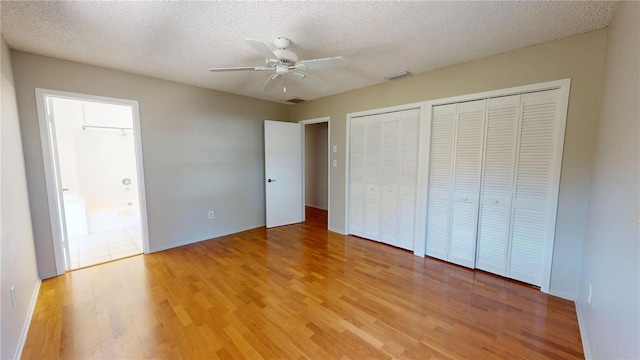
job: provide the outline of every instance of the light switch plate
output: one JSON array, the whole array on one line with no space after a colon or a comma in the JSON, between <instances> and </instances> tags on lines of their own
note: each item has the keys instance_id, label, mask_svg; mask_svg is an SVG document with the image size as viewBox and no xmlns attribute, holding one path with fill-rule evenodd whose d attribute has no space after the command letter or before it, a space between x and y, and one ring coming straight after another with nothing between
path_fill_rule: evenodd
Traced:
<instances>
[{"instance_id":1,"label":"light switch plate","mask_svg":"<svg viewBox=\"0 0 640 360\"><path fill-rule=\"evenodd\" d=\"M332 162L332 166L335 167L337 167L337 160L334 159Z\"/></svg>"},{"instance_id":2,"label":"light switch plate","mask_svg":"<svg viewBox=\"0 0 640 360\"><path fill-rule=\"evenodd\" d=\"M333 153L337 153L337 145L333 145L332 147L332 151Z\"/></svg>"}]
</instances>

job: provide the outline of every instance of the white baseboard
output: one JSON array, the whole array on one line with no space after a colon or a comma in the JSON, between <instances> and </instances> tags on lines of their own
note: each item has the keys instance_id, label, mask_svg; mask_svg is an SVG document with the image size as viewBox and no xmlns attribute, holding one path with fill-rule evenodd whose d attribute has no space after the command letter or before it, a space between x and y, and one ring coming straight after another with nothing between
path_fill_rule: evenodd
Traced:
<instances>
[{"instance_id":1,"label":"white baseboard","mask_svg":"<svg viewBox=\"0 0 640 360\"><path fill-rule=\"evenodd\" d=\"M26 318L20 335L18 346L15 354L14 359L20 359L25 345L28 332L35 309L42 281L39 279L35 288L33 292L29 306L29 310Z\"/></svg>"},{"instance_id":2,"label":"white baseboard","mask_svg":"<svg viewBox=\"0 0 640 360\"><path fill-rule=\"evenodd\" d=\"M573 294L570 294L565 292L552 289L550 289L549 292L549 294L554 296L562 298L566 300L574 301L575 302L577 298L577 296Z\"/></svg>"},{"instance_id":3,"label":"white baseboard","mask_svg":"<svg viewBox=\"0 0 640 360\"><path fill-rule=\"evenodd\" d=\"M578 321L581 338L583 346L583 350L586 360L591 359L590 349L587 332L586 331L586 326L584 318L582 314L580 303L576 300L576 310Z\"/></svg>"},{"instance_id":4,"label":"white baseboard","mask_svg":"<svg viewBox=\"0 0 640 360\"><path fill-rule=\"evenodd\" d=\"M314 208L326 211L327 211L329 210L325 207L317 206L319 205L306 204L305 206Z\"/></svg>"},{"instance_id":5,"label":"white baseboard","mask_svg":"<svg viewBox=\"0 0 640 360\"><path fill-rule=\"evenodd\" d=\"M219 233L213 234L206 238L202 239L194 239L186 240L159 247L154 247L150 249L150 253L158 252L182 246L191 244L216 238L249 230L265 226L265 222L248 226L234 229Z\"/></svg>"},{"instance_id":6,"label":"white baseboard","mask_svg":"<svg viewBox=\"0 0 640 360\"><path fill-rule=\"evenodd\" d=\"M59 275L61 275L54 271L55 272L46 273L42 274L38 274L41 280L42 279L47 279L59 276Z\"/></svg>"},{"instance_id":7,"label":"white baseboard","mask_svg":"<svg viewBox=\"0 0 640 360\"><path fill-rule=\"evenodd\" d=\"M343 230L341 230L333 228L330 224L328 227L328 230L342 235L349 235Z\"/></svg>"}]
</instances>

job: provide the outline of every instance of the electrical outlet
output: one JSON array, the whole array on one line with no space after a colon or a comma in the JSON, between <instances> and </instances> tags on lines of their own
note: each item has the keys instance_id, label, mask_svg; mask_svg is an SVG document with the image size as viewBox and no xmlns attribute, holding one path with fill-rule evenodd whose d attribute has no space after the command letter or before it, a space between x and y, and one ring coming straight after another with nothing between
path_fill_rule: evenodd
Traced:
<instances>
[{"instance_id":1,"label":"electrical outlet","mask_svg":"<svg viewBox=\"0 0 640 360\"><path fill-rule=\"evenodd\" d=\"M335 167L337 167L337 161L335 158L332 162L332 166Z\"/></svg>"},{"instance_id":2,"label":"electrical outlet","mask_svg":"<svg viewBox=\"0 0 640 360\"><path fill-rule=\"evenodd\" d=\"M590 282L588 285L588 304L591 304L592 292L592 286Z\"/></svg>"},{"instance_id":3,"label":"electrical outlet","mask_svg":"<svg viewBox=\"0 0 640 360\"><path fill-rule=\"evenodd\" d=\"M210 219L214 219L214 212L215 211L211 210L208 213L208 218Z\"/></svg>"},{"instance_id":4,"label":"electrical outlet","mask_svg":"<svg viewBox=\"0 0 640 360\"><path fill-rule=\"evenodd\" d=\"M10 295L11 303L12 307L15 307L15 285L12 285L10 289Z\"/></svg>"}]
</instances>

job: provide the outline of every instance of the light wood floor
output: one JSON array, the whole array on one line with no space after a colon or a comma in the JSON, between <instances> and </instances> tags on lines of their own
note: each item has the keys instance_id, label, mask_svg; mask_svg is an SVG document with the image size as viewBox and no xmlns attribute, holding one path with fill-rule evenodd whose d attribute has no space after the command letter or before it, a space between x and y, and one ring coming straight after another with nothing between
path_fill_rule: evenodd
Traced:
<instances>
[{"instance_id":1,"label":"light wood floor","mask_svg":"<svg viewBox=\"0 0 640 360\"><path fill-rule=\"evenodd\" d=\"M422 259L408 252L363 239L331 233L326 230L326 213L311 210L305 223L266 230L262 228L144 256L138 256L72 272L56 278L43 281L23 355L26 359L72 358L168 358L214 359L221 358L307 359L473 358L584 358L573 302L546 295L526 285L430 259Z\"/></svg>"}]
</instances>

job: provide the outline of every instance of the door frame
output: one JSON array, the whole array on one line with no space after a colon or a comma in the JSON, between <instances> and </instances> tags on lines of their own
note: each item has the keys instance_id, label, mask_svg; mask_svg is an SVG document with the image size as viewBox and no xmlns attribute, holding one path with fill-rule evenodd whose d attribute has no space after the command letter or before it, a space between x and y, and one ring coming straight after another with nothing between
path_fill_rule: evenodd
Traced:
<instances>
[{"instance_id":1,"label":"door frame","mask_svg":"<svg viewBox=\"0 0 640 360\"><path fill-rule=\"evenodd\" d=\"M61 275L67 270L65 265L62 242L66 232L61 225L61 214L59 209L63 209L64 205L60 203L57 190L62 185L57 183L53 166L58 166L58 161L54 161L54 153L49 145L53 135L47 125L49 113L46 104L46 97L53 97L85 101L89 101L128 106L132 108L133 128L136 163L138 179L138 187L143 250L145 254L149 254L149 238L147 209L142 147L139 106L138 101L62 91L40 88L36 88L35 92L41 143L49 216L57 275Z\"/></svg>"},{"instance_id":2,"label":"door frame","mask_svg":"<svg viewBox=\"0 0 640 360\"><path fill-rule=\"evenodd\" d=\"M332 147L331 142L331 118L328 116L324 117L298 121L298 123L302 124L302 202L303 210L306 206L306 152L305 133L306 125L324 123L328 123L327 136L327 215L327 229L331 230L331 218L330 214L331 210L331 166L331 151ZM306 221L306 215L303 211L303 221Z\"/></svg>"}]
</instances>

